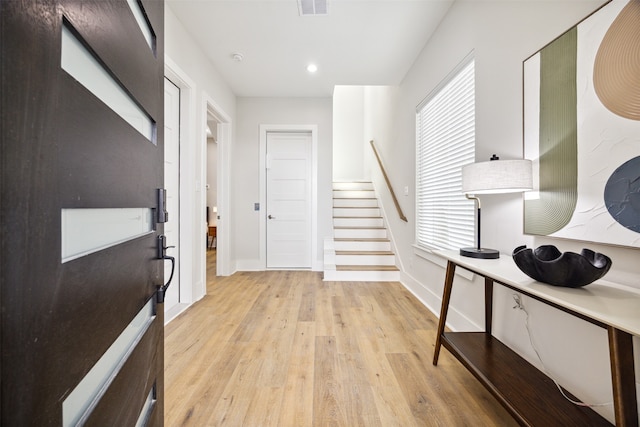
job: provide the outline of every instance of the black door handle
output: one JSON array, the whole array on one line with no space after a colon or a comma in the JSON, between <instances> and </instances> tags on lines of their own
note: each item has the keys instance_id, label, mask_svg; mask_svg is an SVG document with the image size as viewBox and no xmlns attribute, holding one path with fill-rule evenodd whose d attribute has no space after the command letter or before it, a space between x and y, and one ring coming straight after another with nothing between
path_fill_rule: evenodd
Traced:
<instances>
[{"instance_id":1,"label":"black door handle","mask_svg":"<svg viewBox=\"0 0 640 427\"><path fill-rule=\"evenodd\" d=\"M157 241L157 258L161 260L170 260L172 265L171 270L170 276L167 282L163 286L158 285L157 298L157 303L164 303L166 292L171 283L174 274L175 268L175 258L166 254L166 250L170 248L174 248L176 246L166 246L166 235L159 235Z\"/></svg>"}]
</instances>

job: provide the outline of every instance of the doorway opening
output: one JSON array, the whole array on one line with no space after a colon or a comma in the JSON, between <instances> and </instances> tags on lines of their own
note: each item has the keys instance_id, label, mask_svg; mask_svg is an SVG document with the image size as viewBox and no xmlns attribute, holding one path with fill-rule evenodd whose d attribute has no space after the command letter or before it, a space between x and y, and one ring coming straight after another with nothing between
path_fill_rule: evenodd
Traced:
<instances>
[{"instance_id":1,"label":"doorway opening","mask_svg":"<svg viewBox=\"0 0 640 427\"><path fill-rule=\"evenodd\" d=\"M206 256L208 251L215 250L217 276L227 276L231 274L230 260L229 256L231 245L229 237L230 224L229 205L229 189L230 183L228 171L229 160L229 149L231 134L231 121L229 117L219 106L216 102L207 95L203 94L204 103L203 107L205 127L204 151L202 158L203 182L205 182L205 194L202 201L205 215L206 234L207 238L206 245L201 245L201 252L203 261L204 281L204 293L206 293Z\"/></svg>"},{"instance_id":2,"label":"doorway opening","mask_svg":"<svg viewBox=\"0 0 640 427\"><path fill-rule=\"evenodd\" d=\"M206 206L207 240L206 244L207 252L207 259L213 256L216 261L216 276L217 274L217 248L218 202L217 194L218 144L218 122L213 115L207 112L206 136L207 134L206 155L207 160L206 167Z\"/></svg>"}]
</instances>

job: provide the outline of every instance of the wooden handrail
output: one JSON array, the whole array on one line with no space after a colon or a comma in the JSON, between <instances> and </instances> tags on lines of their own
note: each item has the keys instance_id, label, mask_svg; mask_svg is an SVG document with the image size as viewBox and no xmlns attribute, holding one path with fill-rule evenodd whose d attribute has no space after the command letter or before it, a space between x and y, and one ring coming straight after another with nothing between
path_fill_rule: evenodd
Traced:
<instances>
[{"instance_id":1,"label":"wooden handrail","mask_svg":"<svg viewBox=\"0 0 640 427\"><path fill-rule=\"evenodd\" d=\"M401 208L395 194L380 157L372 139L370 143L377 160L380 167L388 188L391 194L394 203L400 218L403 222L408 222L408 221Z\"/></svg>"}]
</instances>

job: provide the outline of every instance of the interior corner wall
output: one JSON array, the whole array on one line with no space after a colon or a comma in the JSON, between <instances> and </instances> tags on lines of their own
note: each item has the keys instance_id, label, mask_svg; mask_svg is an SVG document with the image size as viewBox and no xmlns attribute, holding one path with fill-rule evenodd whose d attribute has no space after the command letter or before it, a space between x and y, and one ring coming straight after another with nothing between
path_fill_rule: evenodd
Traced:
<instances>
[{"instance_id":1,"label":"interior corner wall","mask_svg":"<svg viewBox=\"0 0 640 427\"><path fill-rule=\"evenodd\" d=\"M235 121L236 97L211 63L207 60L205 55L167 4L165 8L165 55L183 71L195 85L194 96L194 128L189 130L190 141L181 141L181 156L187 156L187 163L192 166L186 170L181 170L181 180L186 181L186 187L193 190L181 195L181 206L193 207L188 214L197 228L193 230L192 243L189 248L183 248L183 252L190 255L182 258L185 264L191 258L191 266L186 265L182 268L191 268L193 272L193 301L200 299L206 292L206 258L204 241L206 222L206 172L203 168L201 159L206 155L205 139L206 117L203 101L205 94L215 101L218 105L230 118L232 125ZM229 228L233 227L233 216L229 214ZM231 239L231 252L233 253L233 239ZM232 256L230 264L235 264ZM233 192L230 197L233 201Z\"/></svg>"},{"instance_id":2,"label":"interior corner wall","mask_svg":"<svg viewBox=\"0 0 640 427\"><path fill-rule=\"evenodd\" d=\"M367 180L364 169L364 160L365 156L364 145L364 86L338 86L334 87L333 102L333 181Z\"/></svg>"},{"instance_id":3,"label":"interior corner wall","mask_svg":"<svg viewBox=\"0 0 640 427\"><path fill-rule=\"evenodd\" d=\"M317 260L312 260L313 265L322 265L324 238L332 235L332 192L331 188L332 176L332 140L333 136L332 115L332 98L238 98L235 146L231 169L233 180L235 223L233 238L236 242L237 270L262 270L266 267L260 261L260 216L265 214L263 205L258 212L254 210L254 204L260 201L260 173L259 169L260 155L260 125L317 125L317 162L318 168L317 175Z\"/></svg>"},{"instance_id":4,"label":"interior corner wall","mask_svg":"<svg viewBox=\"0 0 640 427\"><path fill-rule=\"evenodd\" d=\"M522 65L524 60L605 3L601 0L543 2L532 0L514 2L488 1L456 1L426 44L395 93L386 93L393 116L391 123L379 122L390 129L378 129L376 120L369 120L370 132L389 133L389 138L375 138L382 153L391 182L411 185L410 197L399 197L409 223L389 222L403 267L402 282L437 314L440 306L444 269L441 260L415 248L415 195L412 190L415 182L415 108L470 52L474 53L476 72L476 161L487 160L493 152L505 159L521 158L523 153L522 124ZM528 298L523 299L529 313L530 329L547 371L572 393L584 401L592 403L610 402L612 398L606 331ZM614 262L606 279L638 288L640 275L639 250L570 240L535 237L523 234L522 195L490 195L483 199L483 246L499 249L504 254L510 254L515 247L524 244L533 247L552 243L564 251L579 251L583 246L607 254ZM512 293L498 285L494 291L494 335L539 368L543 367L531 346L523 312L513 309ZM449 312L448 323L453 330L482 330L484 319L482 278L467 279L456 275ZM613 423L614 417L612 406L594 408ZM640 366L638 339L634 338L636 366ZM640 382L640 374L636 371L636 382Z\"/></svg>"}]
</instances>

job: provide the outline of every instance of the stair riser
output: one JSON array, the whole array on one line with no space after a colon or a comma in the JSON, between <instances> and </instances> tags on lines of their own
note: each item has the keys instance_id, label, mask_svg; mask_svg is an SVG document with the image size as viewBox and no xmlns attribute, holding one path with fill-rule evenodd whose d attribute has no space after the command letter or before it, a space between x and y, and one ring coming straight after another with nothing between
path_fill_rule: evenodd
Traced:
<instances>
[{"instance_id":1,"label":"stair riser","mask_svg":"<svg viewBox=\"0 0 640 427\"><path fill-rule=\"evenodd\" d=\"M334 218L333 221L334 227L380 227L384 226L382 218Z\"/></svg>"},{"instance_id":2,"label":"stair riser","mask_svg":"<svg viewBox=\"0 0 640 427\"><path fill-rule=\"evenodd\" d=\"M333 205L335 208L346 207L358 207L369 208L369 207L373 208L378 207L377 199L333 199Z\"/></svg>"},{"instance_id":3,"label":"stair riser","mask_svg":"<svg viewBox=\"0 0 640 427\"><path fill-rule=\"evenodd\" d=\"M333 217L377 217L381 216L380 209L378 208L333 208Z\"/></svg>"},{"instance_id":4,"label":"stair riser","mask_svg":"<svg viewBox=\"0 0 640 427\"><path fill-rule=\"evenodd\" d=\"M381 242L371 242L349 241L335 241L334 246L336 251L391 251L391 246L389 241Z\"/></svg>"},{"instance_id":5,"label":"stair riser","mask_svg":"<svg viewBox=\"0 0 640 427\"><path fill-rule=\"evenodd\" d=\"M334 229L334 237L337 238L387 238L387 234L385 229Z\"/></svg>"},{"instance_id":6,"label":"stair riser","mask_svg":"<svg viewBox=\"0 0 640 427\"><path fill-rule=\"evenodd\" d=\"M354 199L371 198L375 198L375 194L374 191L357 190L339 191L333 190L333 199Z\"/></svg>"},{"instance_id":7,"label":"stair riser","mask_svg":"<svg viewBox=\"0 0 640 427\"><path fill-rule=\"evenodd\" d=\"M395 255L340 255L336 254L335 259L337 265L384 265L386 266L391 265L395 265Z\"/></svg>"},{"instance_id":8,"label":"stair riser","mask_svg":"<svg viewBox=\"0 0 640 427\"><path fill-rule=\"evenodd\" d=\"M373 190L373 186L371 182L333 182L333 190Z\"/></svg>"},{"instance_id":9,"label":"stair riser","mask_svg":"<svg viewBox=\"0 0 640 427\"><path fill-rule=\"evenodd\" d=\"M396 271L337 271L324 271L324 281L338 281L381 282L400 281L400 273Z\"/></svg>"}]
</instances>

